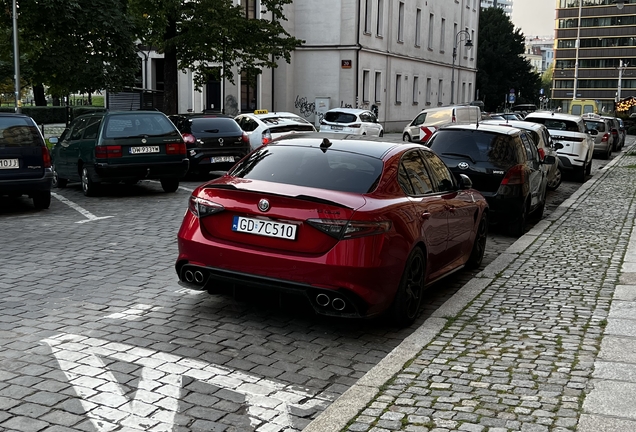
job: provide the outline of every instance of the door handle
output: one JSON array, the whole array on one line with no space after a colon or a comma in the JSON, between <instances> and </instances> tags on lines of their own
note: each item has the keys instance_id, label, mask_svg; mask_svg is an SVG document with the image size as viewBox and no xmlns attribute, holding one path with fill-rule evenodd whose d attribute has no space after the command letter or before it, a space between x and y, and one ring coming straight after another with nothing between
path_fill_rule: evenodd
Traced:
<instances>
[{"instance_id":1,"label":"door handle","mask_svg":"<svg viewBox=\"0 0 636 432\"><path fill-rule=\"evenodd\" d=\"M431 217L431 213L427 210L421 214L421 219L423 220L427 220Z\"/></svg>"}]
</instances>

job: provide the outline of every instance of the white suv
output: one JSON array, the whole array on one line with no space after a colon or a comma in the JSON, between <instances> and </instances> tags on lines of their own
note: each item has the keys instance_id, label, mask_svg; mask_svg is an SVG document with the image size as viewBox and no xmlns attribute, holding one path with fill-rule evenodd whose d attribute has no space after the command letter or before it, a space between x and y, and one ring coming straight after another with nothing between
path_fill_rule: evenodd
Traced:
<instances>
[{"instance_id":1,"label":"white suv","mask_svg":"<svg viewBox=\"0 0 636 432\"><path fill-rule=\"evenodd\" d=\"M377 136L382 137L384 133L382 125L378 121L375 115L370 110L347 108L335 108L326 112L324 117L320 122L320 132L345 133L345 134L362 135Z\"/></svg>"},{"instance_id":2,"label":"white suv","mask_svg":"<svg viewBox=\"0 0 636 432\"><path fill-rule=\"evenodd\" d=\"M592 160L594 149L594 137L599 132L593 131L588 131L581 116L543 111L538 111L529 114L525 117L525 121L544 124L548 129L552 138L555 143L561 143L564 147L557 150L557 154L561 163L561 168L573 171L578 181L582 182L585 180L585 176L591 174Z\"/></svg>"}]
</instances>

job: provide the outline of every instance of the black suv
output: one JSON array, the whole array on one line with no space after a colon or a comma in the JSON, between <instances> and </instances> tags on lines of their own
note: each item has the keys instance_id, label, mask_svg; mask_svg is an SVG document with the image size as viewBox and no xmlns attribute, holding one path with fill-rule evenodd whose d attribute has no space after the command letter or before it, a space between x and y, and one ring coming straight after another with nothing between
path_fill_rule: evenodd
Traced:
<instances>
[{"instance_id":1,"label":"black suv","mask_svg":"<svg viewBox=\"0 0 636 432\"><path fill-rule=\"evenodd\" d=\"M250 144L248 135L241 129L239 125L232 117L221 115L171 115L170 119L181 133L187 147L187 153L190 163L190 173L203 175L207 174L213 169L222 167L228 169L250 152Z\"/></svg>"},{"instance_id":2,"label":"black suv","mask_svg":"<svg viewBox=\"0 0 636 432\"><path fill-rule=\"evenodd\" d=\"M65 187L69 181L81 181L83 193L87 196L93 196L98 194L103 183L116 183L121 182L133 184L143 179L159 179L165 192L174 192L178 189L179 181L187 172L189 162L186 156L186 146L181 135L174 125L163 113L156 111L115 111L89 114L77 117L59 138L51 138L50 142L55 144L53 151L53 161L56 187Z\"/></svg>"},{"instance_id":3,"label":"black suv","mask_svg":"<svg viewBox=\"0 0 636 432\"><path fill-rule=\"evenodd\" d=\"M27 195L33 199L34 208L45 209L49 208L51 200L51 186L54 175L51 166L51 158L43 137L35 122L29 116L18 114L0 114L0 195L16 196Z\"/></svg>"},{"instance_id":4,"label":"black suv","mask_svg":"<svg viewBox=\"0 0 636 432\"><path fill-rule=\"evenodd\" d=\"M473 182L473 187L483 194L490 206L491 221L506 225L511 235L518 236L524 234L527 217L531 214L538 220L542 217L546 198L547 178L541 164L552 164L556 162L554 156L546 156L542 161L535 145L528 132L516 128L490 125L457 125L442 127L432 136L427 145L440 156L455 175L467 174Z\"/></svg>"}]
</instances>

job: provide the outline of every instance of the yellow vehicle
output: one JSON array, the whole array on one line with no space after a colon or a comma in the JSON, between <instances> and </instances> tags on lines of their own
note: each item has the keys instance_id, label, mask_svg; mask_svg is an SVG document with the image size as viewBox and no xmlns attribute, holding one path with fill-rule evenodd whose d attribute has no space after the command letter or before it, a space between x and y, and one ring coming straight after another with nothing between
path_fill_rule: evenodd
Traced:
<instances>
[{"instance_id":1,"label":"yellow vehicle","mask_svg":"<svg viewBox=\"0 0 636 432\"><path fill-rule=\"evenodd\" d=\"M601 112L600 105L597 101L593 100L572 100L569 109L569 113L575 115L594 114L598 114Z\"/></svg>"}]
</instances>

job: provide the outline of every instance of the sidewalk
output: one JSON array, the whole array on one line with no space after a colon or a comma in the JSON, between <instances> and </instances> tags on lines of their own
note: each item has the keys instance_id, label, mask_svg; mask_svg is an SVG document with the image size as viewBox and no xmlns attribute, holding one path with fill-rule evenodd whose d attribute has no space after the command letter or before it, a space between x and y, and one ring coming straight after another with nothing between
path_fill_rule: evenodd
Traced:
<instances>
[{"instance_id":1,"label":"sidewalk","mask_svg":"<svg viewBox=\"0 0 636 432\"><path fill-rule=\"evenodd\" d=\"M636 432L636 148L634 137L628 136L624 151L593 178L586 181L574 195L517 241L441 307L418 329L305 428L303 432L382 432L393 431L426 432L466 431L471 432L566 432Z\"/></svg>"}]
</instances>

